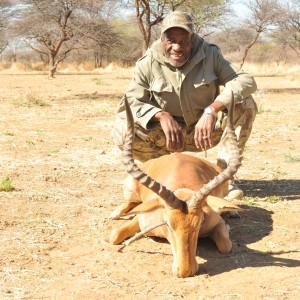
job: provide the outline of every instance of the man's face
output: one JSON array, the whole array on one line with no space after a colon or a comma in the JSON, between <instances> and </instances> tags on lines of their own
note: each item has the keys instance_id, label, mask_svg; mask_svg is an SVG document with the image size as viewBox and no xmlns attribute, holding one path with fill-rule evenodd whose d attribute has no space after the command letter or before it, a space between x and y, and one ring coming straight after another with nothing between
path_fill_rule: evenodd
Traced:
<instances>
[{"instance_id":1,"label":"man's face","mask_svg":"<svg viewBox=\"0 0 300 300\"><path fill-rule=\"evenodd\" d=\"M184 29L177 27L168 29L162 36L161 39L165 52L165 54L171 65L175 67L179 67L183 66L188 59L190 55L194 42L192 35Z\"/></svg>"}]
</instances>

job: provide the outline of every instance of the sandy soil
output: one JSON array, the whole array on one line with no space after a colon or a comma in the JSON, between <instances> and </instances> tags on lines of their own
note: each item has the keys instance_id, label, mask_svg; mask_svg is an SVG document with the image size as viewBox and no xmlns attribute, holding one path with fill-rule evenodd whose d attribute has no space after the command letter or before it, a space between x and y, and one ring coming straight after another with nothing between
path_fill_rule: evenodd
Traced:
<instances>
[{"instance_id":1,"label":"sandy soil","mask_svg":"<svg viewBox=\"0 0 300 300\"><path fill-rule=\"evenodd\" d=\"M9 176L14 188L13 192L0 192L0 299L224 299L300 299L299 229L300 187L300 142L299 95L300 77L257 77L259 88L255 96L259 106L259 111L253 132L244 155L244 162L238 174L238 179L247 196L239 203L249 210L241 213L241 219L229 219L234 250L228 255L220 255L212 242L207 239L199 240L197 257L200 267L199 275L181 280L171 274L172 255L169 244L161 240L142 238L118 253L118 247L106 243L112 228L121 226L126 220L108 221L111 211L123 202L122 184L126 174L119 158L119 151L115 149L109 136L118 101L130 81L132 70L120 70L91 75L58 75L53 80L44 75L14 75L0 74L0 181ZM213 150L207 157L213 159Z\"/></svg>"}]
</instances>

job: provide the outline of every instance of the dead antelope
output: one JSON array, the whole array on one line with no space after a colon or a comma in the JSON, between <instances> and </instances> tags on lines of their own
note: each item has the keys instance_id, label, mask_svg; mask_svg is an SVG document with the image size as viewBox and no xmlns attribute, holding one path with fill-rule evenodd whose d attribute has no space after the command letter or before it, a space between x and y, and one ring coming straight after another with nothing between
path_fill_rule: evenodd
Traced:
<instances>
[{"instance_id":1,"label":"dead antelope","mask_svg":"<svg viewBox=\"0 0 300 300\"><path fill-rule=\"evenodd\" d=\"M128 103L125 96L128 129L123 152L123 161L129 174L125 182L124 193L127 203L121 206L111 214L111 219L116 219L127 214L137 214L134 218L119 229L113 230L110 236L110 244L119 244L128 238L141 231L147 232L147 236L154 236L165 238L170 242L174 258L172 268L173 274L179 277L193 276L198 270L198 265L196 259L196 252L198 237L209 237L216 243L218 250L222 253L230 253L232 246L229 236L229 230L221 216L220 212L242 210L237 206L223 199L228 193L228 180L237 170L240 165L240 153L232 122L233 107L230 109L227 128L231 158L227 168L221 172L218 166L203 159L180 153L175 153L147 161L139 167L134 162L132 151L134 128L133 117Z\"/></svg>"}]
</instances>

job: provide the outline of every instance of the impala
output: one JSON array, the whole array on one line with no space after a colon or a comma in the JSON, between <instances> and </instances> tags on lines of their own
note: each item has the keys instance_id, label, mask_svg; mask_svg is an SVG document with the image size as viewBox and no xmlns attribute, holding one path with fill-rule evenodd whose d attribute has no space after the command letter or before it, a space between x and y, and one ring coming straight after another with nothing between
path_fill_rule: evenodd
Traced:
<instances>
[{"instance_id":1,"label":"impala","mask_svg":"<svg viewBox=\"0 0 300 300\"><path fill-rule=\"evenodd\" d=\"M236 173L240 165L240 153L237 140L232 123L233 106L229 110L227 129L228 141L231 157L226 169L221 171L218 166L200 158L181 153L174 153L150 160L138 166L134 161L132 148L134 136L134 122L130 107L125 96L125 101L127 117L127 133L123 153L123 162L129 174L124 184L124 195L127 202L111 213L111 219L118 219L123 215L135 214L134 218L118 229L113 230L110 236L110 244L121 244L126 239L133 236L141 231L149 236L155 236L167 239L171 245L173 256L172 273L179 277L194 276L198 270L198 264L196 260L196 253L198 237L210 237L215 243L220 253L229 253L232 247L232 243L229 238L229 228L219 213L226 211L237 211L242 209L230 202L223 199L228 194L228 179Z\"/></svg>"}]
</instances>

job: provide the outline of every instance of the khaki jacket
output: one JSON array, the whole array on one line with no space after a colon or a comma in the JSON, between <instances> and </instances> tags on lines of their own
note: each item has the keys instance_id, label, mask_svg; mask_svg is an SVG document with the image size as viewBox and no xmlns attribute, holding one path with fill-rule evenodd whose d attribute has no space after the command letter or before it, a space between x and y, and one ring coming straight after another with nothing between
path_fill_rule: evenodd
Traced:
<instances>
[{"instance_id":1,"label":"khaki jacket","mask_svg":"<svg viewBox=\"0 0 300 300\"><path fill-rule=\"evenodd\" d=\"M132 80L126 92L127 97L133 113L135 123L146 129L151 129L151 124L150 120L158 111L168 111L175 117L183 118L185 122L188 126L196 123L202 115L204 109L208 106L215 100L221 101L228 108L231 98L231 91L235 92L235 102L241 102L252 94L256 89L256 84L254 78L242 70L238 70L225 60L217 46L208 43L197 35L195 37L195 43L189 60L182 68L176 68L169 64L166 58L160 41L156 41L141 59L137 61ZM122 119L126 118L125 113L124 100L122 99L119 104L118 111L118 116ZM219 85L225 86L219 95Z\"/></svg>"}]
</instances>

